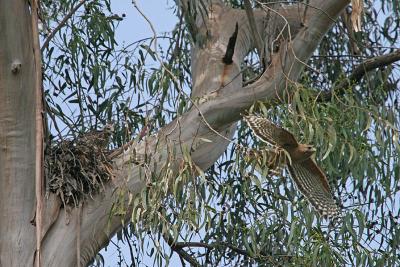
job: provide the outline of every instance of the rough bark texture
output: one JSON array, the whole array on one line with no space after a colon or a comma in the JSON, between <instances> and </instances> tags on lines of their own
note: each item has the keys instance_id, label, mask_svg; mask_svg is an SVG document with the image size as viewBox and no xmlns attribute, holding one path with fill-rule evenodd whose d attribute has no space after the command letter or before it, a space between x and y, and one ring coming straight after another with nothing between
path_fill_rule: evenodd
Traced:
<instances>
[{"instance_id":1,"label":"rough bark texture","mask_svg":"<svg viewBox=\"0 0 400 267\"><path fill-rule=\"evenodd\" d=\"M105 192L83 205L79 221L77 208L69 213L62 211L58 202L53 196L46 202L42 247L42 266L77 266L77 243L81 249L80 264L84 265L106 244L113 233L122 227L120 217L112 217L109 221L109 213L113 200L113 192L117 186L127 186L132 193L140 192L145 187L145 181L140 175L140 167L131 163L132 149L138 154L152 153L151 170L157 173L167 158L166 147L174 147L177 152L177 164L182 156L181 147L192 147L192 160L205 171L225 150L234 132L235 124L243 112L257 100L275 99L283 94L290 80L296 81L304 65L318 45L320 40L349 1L345 0L316 0L310 2L306 13L303 6L278 7L272 9L255 10L254 15L257 26L265 45L265 54L271 63L261 77L250 85L243 87L240 66L247 53L254 47L245 10L233 10L216 1L207 7L209 16L207 22L199 18L191 26L199 38L192 52L192 68L193 80L192 97L195 105L188 112L140 143L135 143L114 160L115 181L107 185ZM0 173L0 266L27 266L33 264L35 244L34 227L29 223L34 207L34 121L33 117L34 85L33 55L27 2L23 0L0 1L0 33L2 37L0 43ZM235 22L240 26L232 64L228 65L222 63L228 41L235 29ZM20 73L11 72L12 64L16 59L22 62ZM80 228L80 240L76 239ZM204 138L213 141L204 143ZM278 49L273 49L275 44L279 45Z\"/></svg>"}]
</instances>

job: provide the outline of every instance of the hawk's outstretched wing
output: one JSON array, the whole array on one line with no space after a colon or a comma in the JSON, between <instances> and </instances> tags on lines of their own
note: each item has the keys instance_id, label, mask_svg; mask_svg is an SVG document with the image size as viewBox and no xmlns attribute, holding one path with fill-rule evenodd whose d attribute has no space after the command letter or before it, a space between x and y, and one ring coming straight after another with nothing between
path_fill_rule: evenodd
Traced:
<instances>
[{"instance_id":1,"label":"hawk's outstretched wing","mask_svg":"<svg viewBox=\"0 0 400 267\"><path fill-rule=\"evenodd\" d=\"M310 154L305 154L305 158L298 157L298 153L302 153L300 146L293 135L286 130L277 126L265 118L252 115L243 117L256 136L265 142L285 149L290 148L291 157L296 152L296 161L288 162L287 165L289 172L298 189L308 200L321 216L334 217L338 215L340 210L332 196L327 178L318 166L310 156Z\"/></svg>"},{"instance_id":2,"label":"hawk's outstretched wing","mask_svg":"<svg viewBox=\"0 0 400 267\"><path fill-rule=\"evenodd\" d=\"M291 133L284 129L279 127L265 118L252 115L248 116L243 117L247 123L252 130L255 135L263 141L267 143L271 144L275 146L283 147L286 145L293 145L297 146L298 144L295 138Z\"/></svg>"},{"instance_id":3,"label":"hawk's outstretched wing","mask_svg":"<svg viewBox=\"0 0 400 267\"><path fill-rule=\"evenodd\" d=\"M340 210L332 196L329 186L328 181L326 177L317 165L311 158L310 158L304 161L288 164L288 170L298 189L308 200L321 216L334 217L338 215Z\"/></svg>"}]
</instances>

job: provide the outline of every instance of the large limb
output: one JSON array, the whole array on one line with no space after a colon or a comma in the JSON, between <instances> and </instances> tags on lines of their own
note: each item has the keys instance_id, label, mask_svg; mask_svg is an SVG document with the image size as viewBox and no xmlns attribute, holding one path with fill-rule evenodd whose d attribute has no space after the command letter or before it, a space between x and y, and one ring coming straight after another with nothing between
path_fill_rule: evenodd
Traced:
<instances>
[{"instance_id":1,"label":"large limb","mask_svg":"<svg viewBox=\"0 0 400 267\"><path fill-rule=\"evenodd\" d=\"M334 23L338 15L349 2L348 0L334 1L318 1L317 0L309 2L307 13L310 14L305 17L303 23L304 25L294 37L280 44L279 50L271 56L271 63L261 77L255 82L245 87L241 90L235 90L235 88L227 88L223 92L220 97L208 101L203 107L203 114L211 121L216 121L220 123L222 119L227 123L234 121L240 118L240 113L253 104L256 100L272 100L281 98L289 85L297 80L306 63L317 47L321 39Z\"/></svg>"},{"instance_id":2,"label":"large limb","mask_svg":"<svg viewBox=\"0 0 400 267\"><path fill-rule=\"evenodd\" d=\"M111 235L122 227L122 217L108 216L114 200L113 193L118 186L124 186L132 193L138 193L145 187L146 181L140 174L140 167L132 162L131 156L135 150L137 154L152 153L152 161L149 165L156 174L167 161L167 146L176 150L176 163L170 166L173 171L178 171L180 161L183 157L181 147L192 147L191 157L195 164L204 170L211 166L225 150L233 133L233 125L240 117L240 113L251 106L257 100L274 99L284 92L288 79L296 81L304 65L318 45L322 37L329 29L338 15L349 2L344 0L320 0L311 2L308 15L303 18L304 24L292 38L282 41L280 50L272 56L272 62L267 70L255 83L243 88L239 65L249 50L253 47L249 31L246 27L248 23L244 10L233 10L224 6L215 5L214 14L209 15L216 29L203 47L195 47L193 54L193 95L198 98L189 111L159 131L157 135L150 137L138 144L134 143L114 160L115 181L108 184L104 193L85 203L81 211L81 219L77 221L78 211L74 210L69 214L62 212L48 232L43 241L43 256L46 261L44 266L76 266L76 250L71 250L76 244L76 229L80 229L81 264L86 264L102 246L106 245ZM232 64L228 65L221 63L229 39L234 31L235 21L240 25ZM254 16L262 16L263 11L257 11ZM208 71L213 65L217 63L219 67ZM130 220L128 214L124 221ZM205 138L212 142L204 142Z\"/></svg>"},{"instance_id":3,"label":"large limb","mask_svg":"<svg viewBox=\"0 0 400 267\"><path fill-rule=\"evenodd\" d=\"M199 101L204 101L210 98L215 98L219 92L224 91L229 92L233 90L238 91L242 86L241 65L245 57L255 46L251 28L253 23L250 23L246 12L242 10L227 8L226 6L214 4L209 11L209 21L203 25L207 30L207 41L194 44L192 51L192 69L193 85L191 97L194 101L203 98ZM268 6L263 9L258 9L254 10L254 22L264 42L265 55L270 61L270 51L279 38L289 39L297 34L301 28L302 17L304 13L305 6L275 7L272 5L275 9ZM236 24L238 25L239 31L237 35L232 64L225 64L222 59L226 52L231 37L235 31ZM310 10L309 16L315 13Z\"/></svg>"},{"instance_id":4,"label":"large limb","mask_svg":"<svg viewBox=\"0 0 400 267\"><path fill-rule=\"evenodd\" d=\"M205 39L206 35L207 28L205 27L207 22L208 12L214 5L219 6L223 5L222 0L177 0L178 5L187 25L187 28L192 37L195 42L203 42L200 40Z\"/></svg>"}]
</instances>

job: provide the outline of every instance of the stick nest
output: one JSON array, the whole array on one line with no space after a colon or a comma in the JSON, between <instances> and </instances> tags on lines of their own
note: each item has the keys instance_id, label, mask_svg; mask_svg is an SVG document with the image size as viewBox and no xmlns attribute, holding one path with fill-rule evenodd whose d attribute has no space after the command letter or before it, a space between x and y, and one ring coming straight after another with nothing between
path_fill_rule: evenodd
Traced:
<instances>
[{"instance_id":1,"label":"stick nest","mask_svg":"<svg viewBox=\"0 0 400 267\"><path fill-rule=\"evenodd\" d=\"M104 183L111 179L112 175L112 167L111 162L107 157L109 153L107 150L108 145L109 133L105 130L87 133L73 140L63 140L51 146L47 151L45 164L47 187L48 191L55 193L60 197L64 205L74 206L78 206L80 202L89 197L93 198L94 195L104 189Z\"/></svg>"}]
</instances>

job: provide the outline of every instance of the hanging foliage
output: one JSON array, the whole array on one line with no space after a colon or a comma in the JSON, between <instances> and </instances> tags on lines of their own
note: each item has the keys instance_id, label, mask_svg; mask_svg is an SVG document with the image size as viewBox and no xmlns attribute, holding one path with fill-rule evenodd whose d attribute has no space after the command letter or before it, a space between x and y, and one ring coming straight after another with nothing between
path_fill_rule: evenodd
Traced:
<instances>
[{"instance_id":1,"label":"hanging foliage","mask_svg":"<svg viewBox=\"0 0 400 267\"><path fill-rule=\"evenodd\" d=\"M341 220L329 221L320 218L294 186L282 164L271 164L274 149L258 141L244 123L239 123L233 140L224 154L205 172L192 161L190 144L182 144L180 153L169 147L163 152L169 157L156 174L149 171L151 166L132 164L132 168L140 168L147 187L136 196L123 186L117 190L111 215L130 215L129 225L117 233L118 246L128 245L131 255L127 263L118 259L118 266L142 264L145 257L158 266L173 265L170 261L173 252L193 258L201 265L220 266L399 266L400 222L400 144L399 63L382 66L353 79L348 79L356 67L367 59L394 52L398 48L400 16L398 0L389 1L351 1L358 6L349 7L321 42L298 81L287 81L286 93L278 102L260 101L254 104L248 112L260 114L291 131L300 142L312 144L317 148L316 161L327 174L334 195L342 209ZM195 8L184 11L174 8L178 23L170 32L140 40L130 44L123 43L115 34L119 24L124 22L125 14L114 14L109 0L93 0L86 3L57 34L43 53L46 112L51 135L48 139L47 164L48 189L60 196L66 205L76 205L79 201L99 192L112 177L112 163L106 151L121 147L132 140L142 141L195 105L189 97L192 87L191 50L203 46L201 34L193 36L193 21L208 14L198 14ZM76 1L42 1L44 27L42 38L67 14ZM242 65L243 84L251 84L264 70L256 51L250 51ZM115 126L109 141L104 144L97 137L86 139L87 133L101 128L110 122ZM241 1L225 1L229 8L245 9ZM262 10L272 1L252 1L253 7ZM352 28L347 20L348 16L358 19ZM104 264L99 254L94 262ZM294 5L298 0L282 4ZM178 171L172 171L172 166L178 166Z\"/></svg>"}]
</instances>

